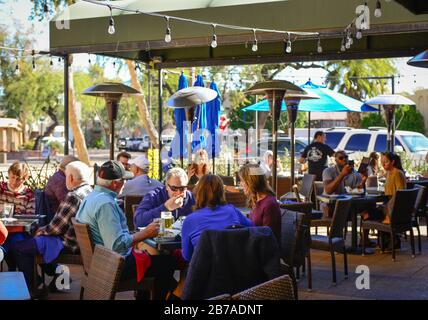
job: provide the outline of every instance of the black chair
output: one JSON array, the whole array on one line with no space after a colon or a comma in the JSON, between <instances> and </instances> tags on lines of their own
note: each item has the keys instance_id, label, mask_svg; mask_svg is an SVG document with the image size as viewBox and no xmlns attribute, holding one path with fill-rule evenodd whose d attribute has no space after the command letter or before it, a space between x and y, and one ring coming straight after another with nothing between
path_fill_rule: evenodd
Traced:
<instances>
[{"instance_id":1,"label":"black chair","mask_svg":"<svg viewBox=\"0 0 428 320\"><path fill-rule=\"evenodd\" d=\"M297 285L296 280L300 278L300 267L302 267L304 271L306 270L305 266L307 261L308 269L308 289L312 290L311 256L310 258L310 211L311 207L309 205L309 212L300 212L283 209L281 221L281 247L280 249L282 262L281 266L284 273L288 274L292 279L296 294L297 294Z\"/></svg>"},{"instance_id":2,"label":"black chair","mask_svg":"<svg viewBox=\"0 0 428 320\"><path fill-rule=\"evenodd\" d=\"M421 242L420 223L420 218L425 218L425 222L428 229L428 222L427 207L426 209L428 198L428 191L427 187L423 186L424 185L415 184L415 189L418 189L418 193L415 204L415 210L412 223L412 226L416 228L418 233L418 245L419 253L421 253Z\"/></svg>"},{"instance_id":3,"label":"black chair","mask_svg":"<svg viewBox=\"0 0 428 320\"><path fill-rule=\"evenodd\" d=\"M361 229L363 233L362 242L362 251L364 256L365 248L365 241L364 232L368 229L373 229L390 234L392 243L392 260L395 261L395 236L406 232L410 231L412 254L413 258L415 255L415 247L413 230L412 225L412 217L415 210L415 204L419 189L411 189L409 190L398 190L393 198L392 209L390 213L390 224L386 224L379 221L373 221L367 220L361 222ZM382 252L384 252L384 246L381 245Z\"/></svg>"},{"instance_id":4,"label":"black chair","mask_svg":"<svg viewBox=\"0 0 428 320\"><path fill-rule=\"evenodd\" d=\"M347 257L345 245L345 228L347 227L348 215L350 210L351 202L350 200L338 200L336 202L334 211L328 235L327 236L317 235L312 235L311 240L311 248L318 250L329 251L331 255L332 265L332 269L333 285L336 285L336 269L335 252L343 253L344 257L344 267L345 279L348 279L348 270Z\"/></svg>"},{"instance_id":5,"label":"black chair","mask_svg":"<svg viewBox=\"0 0 428 320\"><path fill-rule=\"evenodd\" d=\"M314 182L315 184L316 175L310 174L304 174L300 190L295 190L297 200L298 202L302 202L300 195L304 195L306 203L307 202L312 202L316 197L314 193L314 187L315 189ZM322 211L318 210L314 208L311 212L311 218L312 220L319 219L322 217Z\"/></svg>"},{"instance_id":6,"label":"black chair","mask_svg":"<svg viewBox=\"0 0 428 320\"><path fill-rule=\"evenodd\" d=\"M235 186L234 178L231 176L220 176L223 181L224 185L229 186Z\"/></svg>"},{"instance_id":7,"label":"black chair","mask_svg":"<svg viewBox=\"0 0 428 320\"><path fill-rule=\"evenodd\" d=\"M139 205L142 200L144 196L142 195L128 195L124 197L124 210L127 221L127 224L130 232L135 230L134 222L133 221L134 215L134 211L132 207L134 205Z\"/></svg>"}]
</instances>

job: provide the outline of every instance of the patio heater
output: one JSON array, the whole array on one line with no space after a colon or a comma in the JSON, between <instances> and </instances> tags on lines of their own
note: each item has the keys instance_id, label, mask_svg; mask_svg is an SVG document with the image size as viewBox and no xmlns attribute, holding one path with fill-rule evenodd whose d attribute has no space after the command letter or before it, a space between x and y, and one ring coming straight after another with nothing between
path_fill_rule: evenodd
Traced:
<instances>
[{"instance_id":1,"label":"patio heater","mask_svg":"<svg viewBox=\"0 0 428 320\"><path fill-rule=\"evenodd\" d=\"M370 99L365 102L366 105L374 106L383 107L385 115L385 120L387 124L387 150L394 153L395 135L395 111L398 106L403 105L416 105L413 101L405 97L400 95L393 94L391 95L380 95Z\"/></svg>"},{"instance_id":2,"label":"patio heater","mask_svg":"<svg viewBox=\"0 0 428 320\"><path fill-rule=\"evenodd\" d=\"M282 102L286 93L291 94L291 93L298 94L305 94L305 91L299 87L287 81L281 80L272 80L270 81L260 82L255 84L246 91L247 94L260 95L266 95L269 102L270 114L272 118L272 140L273 162L274 164L272 170L272 186L275 193L277 189L277 135L278 123L281 111Z\"/></svg>"},{"instance_id":3,"label":"patio heater","mask_svg":"<svg viewBox=\"0 0 428 320\"><path fill-rule=\"evenodd\" d=\"M196 87L190 87L184 88L178 91L171 96L167 102L167 106L173 108L181 108L185 109L186 121L191 121L188 129L187 154L188 152L188 164L192 163L192 123L195 117L195 106L208 102L216 98L218 94L217 92L213 90L208 88L195 86Z\"/></svg>"},{"instance_id":4,"label":"patio heater","mask_svg":"<svg viewBox=\"0 0 428 320\"><path fill-rule=\"evenodd\" d=\"M120 100L123 96L138 95L142 95L139 91L133 88L120 83L106 82L91 87L82 92L83 94L91 96L99 97L103 97L105 100L108 114L110 129L109 139L110 147L110 160L114 160L114 130L115 128L114 123L117 118L118 109Z\"/></svg>"},{"instance_id":5,"label":"patio heater","mask_svg":"<svg viewBox=\"0 0 428 320\"><path fill-rule=\"evenodd\" d=\"M290 128L290 146L291 168L291 186L295 185L295 125L297 118L298 108L299 104L302 99L319 99L320 97L313 93L299 93L287 92L284 97L287 109L288 120Z\"/></svg>"},{"instance_id":6,"label":"patio heater","mask_svg":"<svg viewBox=\"0 0 428 320\"><path fill-rule=\"evenodd\" d=\"M408 61L407 64L415 67L419 67L428 68L428 50L425 50L425 51L417 55Z\"/></svg>"}]
</instances>

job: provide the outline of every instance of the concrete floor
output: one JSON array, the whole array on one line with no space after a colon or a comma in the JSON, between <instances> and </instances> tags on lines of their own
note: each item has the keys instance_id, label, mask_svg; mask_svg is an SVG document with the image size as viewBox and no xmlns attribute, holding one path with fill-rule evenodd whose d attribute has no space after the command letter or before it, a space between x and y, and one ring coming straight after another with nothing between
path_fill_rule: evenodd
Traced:
<instances>
[{"instance_id":1,"label":"concrete floor","mask_svg":"<svg viewBox=\"0 0 428 320\"><path fill-rule=\"evenodd\" d=\"M337 276L337 286L332 286L331 261L329 253L315 250L311 250L312 261L313 289L310 293L307 289L307 278L303 275L299 282L299 300L338 300L361 299L392 299L396 300L417 299L428 299L428 241L425 227L422 227L422 247L423 251L421 255L417 254L415 258L411 257L410 241L402 240L402 249L397 252L396 262L391 261L391 253L381 253L378 249L374 254L362 256L358 255L348 255L349 271L349 278L345 280L343 270L343 255L336 254ZM79 299L80 281L82 274L82 266L70 266L72 281L71 288L68 292L49 294L48 300L62 300ZM357 289L356 282L358 275L355 270L360 264L368 267L370 272L369 279L370 289ZM118 293L116 299L120 300L133 299L133 292Z\"/></svg>"}]
</instances>

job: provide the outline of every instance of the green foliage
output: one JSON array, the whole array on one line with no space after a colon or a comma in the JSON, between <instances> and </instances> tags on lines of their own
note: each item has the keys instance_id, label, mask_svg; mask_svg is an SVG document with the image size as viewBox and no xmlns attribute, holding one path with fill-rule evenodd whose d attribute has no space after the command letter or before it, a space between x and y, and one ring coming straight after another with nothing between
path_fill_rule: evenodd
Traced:
<instances>
[{"instance_id":1,"label":"green foliage","mask_svg":"<svg viewBox=\"0 0 428 320\"><path fill-rule=\"evenodd\" d=\"M101 149L105 147L103 139L100 138L100 139L95 140L93 143L92 147L97 149Z\"/></svg>"},{"instance_id":2,"label":"green foliage","mask_svg":"<svg viewBox=\"0 0 428 320\"><path fill-rule=\"evenodd\" d=\"M58 141L52 141L47 144L50 148L52 153L55 150L60 153L62 154L64 152L64 148L63 144Z\"/></svg>"},{"instance_id":3,"label":"green foliage","mask_svg":"<svg viewBox=\"0 0 428 320\"><path fill-rule=\"evenodd\" d=\"M363 116L361 123L361 128L378 127L384 127L386 126L385 121L383 116L378 113L372 113L369 113Z\"/></svg>"},{"instance_id":4,"label":"green foliage","mask_svg":"<svg viewBox=\"0 0 428 320\"><path fill-rule=\"evenodd\" d=\"M33 140L29 140L19 147L20 150L33 150L34 145L35 141Z\"/></svg>"},{"instance_id":5,"label":"green foliage","mask_svg":"<svg viewBox=\"0 0 428 320\"><path fill-rule=\"evenodd\" d=\"M396 130L405 130L419 132L425 135L425 128L424 119L421 113L413 106L404 106L397 109L395 114L397 123Z\"/></svg>"},{"instance_id":6,"label":"green foliage","mask_svg":"<svg viewBox=\"0 0 428 320\"><path fill-rule=\"evenodd\" d=\"M51 161L49 156L40 168L34 166L30 166L26 161L26 163L29 169L29 177L24 183L24 185L34 192L38 189L44 189L49 179L57 170L59 165L58 161Z\"/></svg>"}]
</instances>

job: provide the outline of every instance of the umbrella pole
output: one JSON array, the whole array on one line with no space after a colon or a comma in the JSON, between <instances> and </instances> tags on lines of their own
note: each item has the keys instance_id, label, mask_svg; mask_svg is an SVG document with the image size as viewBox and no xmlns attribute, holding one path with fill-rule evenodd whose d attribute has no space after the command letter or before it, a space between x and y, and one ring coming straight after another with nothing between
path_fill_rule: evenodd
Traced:
<instances>
[{"instance_id":1,"label":"umbrella pole","mask_svg":"<svg viewBox=\"0 0 428 320\"><path fill-rule=\"evenodd\" d=\"M256 134L256 140L258 143L260 139L259 138L259 122L258 111L255 111L255 118ZM260 151L258 147L257 150L257 155L256 153L257 159L260 155Z\"/></svg>"},{"instance_id":2,"label":"umbrella pole","mask_svg":"<svg viewBox=\"0 0 428 320\"><path fill-rule=\"evenodd\" d=\"M268 98L269 100L272 119L272 145L273 157L272 180L272 187L275 194L277 190L277 134L278 122L281 110L283 98L286 91L272 91L268 93Z\"/></svg>"},{"instance_id":3,"label":"umbrella pole","mask_svg":"<svg viewBox=\"0 0 428 320\"><path fill-rule=\"evenodd\" d=\"M159 137L159 180L162 180L162 161L161 157L162 143L161 134L162 136L162 125L163 119L162 120L163 113L162 115L163 109L162 111L163 97L162 99L163 93L163 73L162 75L163 70L159 68L158 73L158 115L159 133L158 131Z\"/></svg>"},{"instance_id":4,"label":"umbrella pole","mask_svg":"<svg viewBox=\"0 0 428 320\"><path fill-rule=\"evenodd\" d=\"M69 119L69 56L65 54L64 59L64 139L65 137L64 146L64 155L69 155L69 124L70 126Z\"/></svg>"},{"instance_id":5,"label":"umbrella pole","mask_svg":"<svg viewBox=\"0 0 428 320\"><path fill-rule=\"evenodd\" d=\"M290 166L290 180L291 187L294 185L295 181L295 123L297 118L298 106L297 104L287 104L287 108L288 116L290 127L290 157L291 161Z\"/></svg>"},{"instance_id":6,"label":"umbrella pole","mask_svg":"<svg viewBox=\"0 0 428 320\"><path fill-rule=\"evenodd\" d=\"M110 148L109 157L110 155L110 160L114 160L114 143L115 125L114 123L117 118L118 106L119 101L115 99L107 99L106 104L107 102L107 107L109 122L110 131L109 136Z\"/></svg>"},{"instance_id":7,"label":"umbrella pole","mask_svg":"<svg viewBox=\"0 0 428 320\"><path fill-rule=\"evenodd\" d=\"M395 133L394 127L395 123L395 111L393 106L384 106L385 116L386 121L387 125L387 149L389 152L393 152L394 150L393 142Z\"/></svg>"},{"instance_id":8,"label":"umbrella pole","mask_svg":"<svg viewBox=\"0 0 428 320\"><path fill-rule=\"evenodd\" d=\"M311 138L311 112L308 112L308 145L310 144Z\"/></svg>"}]
</instances>

